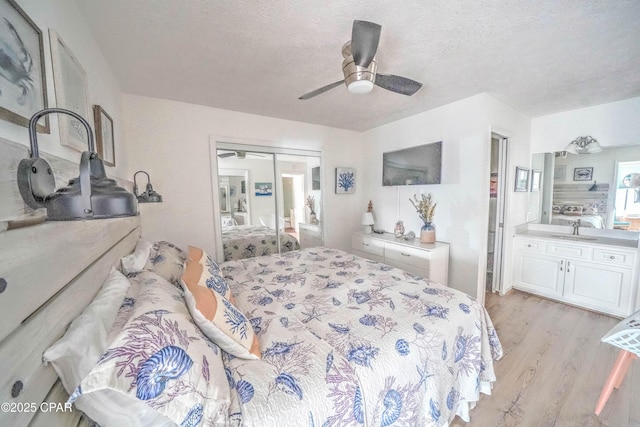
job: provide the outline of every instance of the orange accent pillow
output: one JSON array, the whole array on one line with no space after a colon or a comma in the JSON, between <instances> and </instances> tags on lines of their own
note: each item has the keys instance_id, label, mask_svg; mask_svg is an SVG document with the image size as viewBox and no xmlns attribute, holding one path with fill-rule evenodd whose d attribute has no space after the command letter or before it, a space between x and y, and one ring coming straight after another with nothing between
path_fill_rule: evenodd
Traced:
<instances>
[{"instance_id":1,"label":"orange accent pillow","mask_svg":"<svg viewBox=\"0 0 640 427\"><path fill-rule=\"evenodd\" d=\"M233 302L231 290L223 276L220 268L213 258L202 249L192 246L188 246L188 260L198 263L203 266L202 271L197 282L201 285L214 290L224 297ZM198 272L192 272L193 276Z\"/></svg>"}]
</instances>

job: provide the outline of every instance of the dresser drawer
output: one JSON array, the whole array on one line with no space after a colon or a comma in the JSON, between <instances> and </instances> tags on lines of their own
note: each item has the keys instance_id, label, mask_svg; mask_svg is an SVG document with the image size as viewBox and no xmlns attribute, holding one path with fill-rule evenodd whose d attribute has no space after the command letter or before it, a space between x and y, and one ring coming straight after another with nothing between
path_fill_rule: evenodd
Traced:
<instances>
[{"instance_id":1,"label":"dresser drawer","mask_svg":"<svg viewBox=\"0 0 640 427\"><path fill-rule=\"evenodd\" d=\"M584 245L575 245L551 242L547 242L546 247L546 253L550 255L574 258L577 259L590 259L591 248Z\"/></svg>"},{"instance_id":2,"label":"dresser drawer","mask_svg":"<svg viewBox=\"0 0 640 427\"><path fill-rule=\"evenodd\" d=\"M601 262L613 265L628 266L633 266L635 261L636 253L628 251L621 251L613 249L608 249L594 248L592 255L592 260L596 262Z\"/></svg>"},{"instance_id":3,"label":"dresser drawer","mask_svg":"<svg viewBox=\"0 0 640 427\"><path fill-rule=\"evenodd\" d=\"M540 240L534 240L528 239L516 238L514 241L514 249L519 250L528 251L526 252L544 253L545 247L545 242Z\"/></svg>"},{"instance_id":4,"label":"dresser drawer","mask_svg":"<svg viewBox=\"0 0 640 427\"><path fill-rule=\"evenodd\" d=\"M413 248L401 245L395 245L387 242L385 249L385 258L387 259L396 261L401 263L412 264L420 268L428 270L429 269L430 253L429 251L420 249Z\"/></svg>"},{"instance_id":5,"label":"dresser drawer","mask_svg":"<svg viewBox=\"0 0 640 427\"><path fill-rule=\"evenodd\" d=\"M383 257L385 253L384 246L384 242L377 240L368 238L364 236L360 235L353 235L352 240L352 248L359 251Z\"/></svg>"}]
</instances>

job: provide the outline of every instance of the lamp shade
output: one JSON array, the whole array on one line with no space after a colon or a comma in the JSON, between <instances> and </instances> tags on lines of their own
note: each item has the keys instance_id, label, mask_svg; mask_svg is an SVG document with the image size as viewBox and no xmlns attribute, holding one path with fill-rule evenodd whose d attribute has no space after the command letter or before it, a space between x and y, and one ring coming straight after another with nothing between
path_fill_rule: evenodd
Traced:
<instances>
[{"instance_id":1,"label":"lamp shade","mask_svg":"<svg viewBox=\"0 0 640 427\"><path fill-rule=\"evenodd\" d=\"M374 219L372 213L373 212L364 212L362 215L361 219L361 223L363 226L363 232L366 234L371 234L372 232L372 227L374 223Z\"/></svg>"},{"instance_id":2,"label":"lamp shade","mask_svg":"<svg viewBox=\"0 0 640 427\"><path fill-rule=\"evenodd\" d=\"M362 214L361 223L363 225L372 225L374 224L374 220L373 216L371 212L366 212Z\"/></svg>"}]
</instances>

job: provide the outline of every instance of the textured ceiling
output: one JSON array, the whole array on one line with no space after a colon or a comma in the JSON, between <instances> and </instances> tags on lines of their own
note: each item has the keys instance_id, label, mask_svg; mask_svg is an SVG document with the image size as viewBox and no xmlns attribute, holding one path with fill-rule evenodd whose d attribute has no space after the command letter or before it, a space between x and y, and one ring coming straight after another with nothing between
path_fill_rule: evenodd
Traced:
<instances>
[{"instance_id":1,"label":"textured ceiling","mask_svg":"<svg viewBox=\"0 0 640 427\"><path fill-rule=\"evenodd\" d=\"M268 116L361 131L375 127L482 92L488 92L529 116L537 116L640 96L640 0L512 0L492 1L410 0L400 1L252 0L76 0L124 92ZM351 95L343 85L305 102L297 99L300 95L343 78L341 71L341 46L350 38L353 19L373 21L383 26L378 52L378 72L403 76L425 83L422 89L411 98L376 87L367 95Z\"/></svg>"}]
</instances>

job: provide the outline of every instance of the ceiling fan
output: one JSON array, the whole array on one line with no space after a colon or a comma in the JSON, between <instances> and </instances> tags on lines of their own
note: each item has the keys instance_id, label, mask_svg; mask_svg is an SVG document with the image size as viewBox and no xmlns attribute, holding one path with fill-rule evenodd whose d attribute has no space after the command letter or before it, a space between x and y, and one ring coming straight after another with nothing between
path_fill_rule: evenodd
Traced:
<instances>
[{"instance_id":1,"label":"ceiling fan","mask_svg":"<svg viewBox=\"0 0 640 427\"><path fill-rule=\"evenodd\" d=\"M247 155L249 154L250 157L258 158L263 158L266 156L255 153L247 153L248 152L242 151L227 151L223 152L219 152L218 157L221 158L235 157L239 159L243 159L247 158Z\"/></svg>"},{"instance_id":2,"label":"ceiling fan","mask_svg":"<svg viewBox=\"0 0 640 427\"><path fill-rule=\"evenodd\" d=\"M409 96L413 95L422 87L422 83L400 76L377 73L377 62L375 58L381 31L381 26L372 22L355 20L353 24L351 40L345 43L342 49L342 54L345 59L342 64L344 79L307 93L297 99L307 100L345 83L350 93L369 93L375 85L387 90Z\"/></svg>"}]
</instances>

